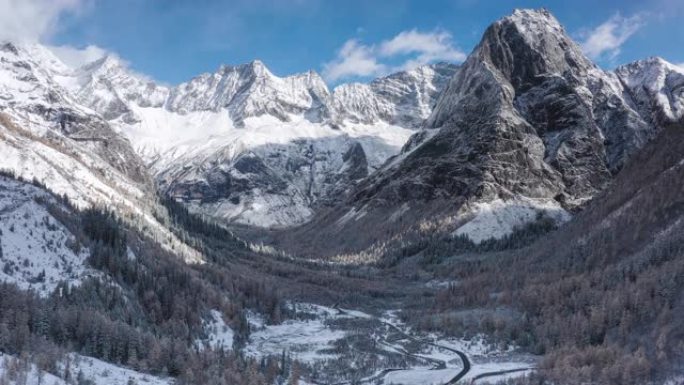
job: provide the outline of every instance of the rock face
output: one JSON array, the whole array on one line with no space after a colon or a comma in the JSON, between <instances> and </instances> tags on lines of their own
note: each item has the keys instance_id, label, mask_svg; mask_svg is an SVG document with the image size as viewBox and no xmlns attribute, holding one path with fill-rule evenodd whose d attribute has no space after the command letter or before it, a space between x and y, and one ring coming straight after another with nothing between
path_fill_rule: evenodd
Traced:
<instances>
[{"instance_id":1,"label":"rock face","mask_svg":"<svg viewBox=\"0 0 684 385\"><path fill-rule=\"evenodd\" d=\"M654 57L619 67L615 72L634 102L636 108L645 119L654 126L661 128L671 126L681 126L684 122L684 72L681 67L675 66L660 58Z\"/></svg>"},{"instance_id":2,"label":"rock face","mask_svg":"<svg viewBox=\"0 0 684 385\"><path fill-rule=\"evenodd\" d=\"M657 58L625 66L612 73L600 69L585 56L578 45L570 39L556 19L545 10L517 10L513 14L494 23L486 30L481 41L445 87L426 123L426 129L409 140L400 154L359 184L343 207L316 219L296 232L318 252L336 247L324 242L334 234L351 241L337 250L343 252L362 249L375 242L383 232L401 233L417 227L465 234L476 240L485 239L490 234L506 235L515 226L533 218L532 211L546 211L561 219L580 209L593 197L607 187L626 162L664 127L682 121L681 70ZM481 225L463 226L472 219ZM315 240L313 229L324 234ZM327 233L325 223L332 229Z\"/></svg>"},{"instance_id":3,"label":"rock face","mask_svg":"<svg viewBox=\"0 0 684 385\"><path fill-rule=\"evenodd\" d=\"M487 29L482 40L440 97L426 125L439 131L410 152L403 160L358 195L361 200L371 199L378 183L392 187L380 189L376 194L390 194L390 202L453 196L464 196L487 200L513 198L523 196L530 198L555 199L567 209L575 209L605 187L630 155L656 132L632 107L616 77L601 70L588 60L551 15L543 11L519 11L495 23Z\"/></svg>"},{"instance_id":4,"label":"rock face","mask_svg":"<svg viewBox=\"0 0 684 385\"><path fill-rule=\"evenodd\" d=\"M451 64L439 63L434 65L422 66L410 71L401 72L377 79L368 84L353 83L340 85L333 92L330 104L334 120L342 123L346 121L357 123L372 124L379 121L383 121L403 127L420 128L430 113L439 94L456 71L457 67Z\"/></svg>"}]
</instances>

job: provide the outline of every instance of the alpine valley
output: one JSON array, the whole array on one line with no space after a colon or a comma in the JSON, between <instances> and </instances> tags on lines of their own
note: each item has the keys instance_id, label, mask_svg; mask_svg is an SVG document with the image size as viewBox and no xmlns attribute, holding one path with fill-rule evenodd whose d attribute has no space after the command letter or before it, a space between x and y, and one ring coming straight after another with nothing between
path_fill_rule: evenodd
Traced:
<instances>
[{"instance_id":1,"label":"alpine valley","mask_svg":"<svg viewBox=\"0 0 684 385\"><path fill-rule=\"evenodd\" d=\"M682 384L684 372L684 69L655 56L608 71L593 63L548 10L517 10L490 25L463 63L436 62L362 83L341 84L331 89L315 71L277 77L260 61L220 68L171 87L130 70L125 61L112 54L74 69L60 60L47 45L6 41L0 45L0 385L39 384L384 384Z\"/></svg>"}]
</instances>

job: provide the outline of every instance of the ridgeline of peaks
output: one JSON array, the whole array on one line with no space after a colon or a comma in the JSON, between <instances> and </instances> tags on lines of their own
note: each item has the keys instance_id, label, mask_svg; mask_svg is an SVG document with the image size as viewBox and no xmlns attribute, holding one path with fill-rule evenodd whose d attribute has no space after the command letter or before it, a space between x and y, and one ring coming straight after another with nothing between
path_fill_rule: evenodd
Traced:
<instances>
[{"instance_id":1,"label":"ridgeline of peaks","mask_svg":"<svg viewBox=\"0 0 684 385\"><path fill-rule=\"evenodd\" d=\"M423 66L377 79L369 84L356 83L340 85L331 92L321 77L314 71L283 77L276 76L259 60L236 66L222 65L215 73L206 73L173 87L160 86L141 75L131 72L115 56L107 56L86 65L76 71L82 80L74 90L82 103L100 112L110 120L129 114L126 120L135 120L135 115L131 113L131 103L141 107L160 107L172 112L184 114L196 111L228 111L232 121L241 126L247 118L269 115L285 122L289 121L292 115L304 115L313 122L324 122L332 124L341 124L345 122L373 124L381 121L413 128L419 127L430 112L436 96L456 70L456 65L444 63Z\"/></svg>"},{"instance_id":2,"label":"ridgeline of peaks","mask_svg":"<svg viewBox=\"0 0 684 385\"><path fill-rule=\"evenodd\" d=\"M57 112L40 126L75 131L77 115L99 120L106 133L90 133L88 146L101 145L106 134L120 140L128 139L149 170L144 172L141 160L131 150L126 154L110 154L112 147L96 149L97 155L105 155L116 168L127 173L136 172L137 182L152 175L162 192L189 203L193 209L241 223L263 226L288 225L304 222L313 215L315 206L333 201L363 175L367 175L399 150L412 131L424 122L440 90L458 67L451 64L435 64L377 79L370 84L341 85L331 92L319 75L312 71L286 77L275 77L260 60L237 66L221 66L216 72L203 74L174 87L159 85L144 76L133 72L116 56L107 56L76 69L67 67L42 45L6 45L14 60L31 63L31 71L40 73L30 81L38 84L8 90L6 100L12 101L26 96L35 103L28 109L35 112L37 102L45 111L70 110L69 115ZM7 77L25 79L16 65L6 67ZM23 111L14 123L24 124ZM70 120L63 128L61 120Z\"/></svg>"},{"instance_id":3,"label":"ridgeline of peaks","mask_svg":"<svg viewBox=\"0 0 684 385\"><path fill-rule=\"evenodd\" d=\"M151 189L152 178L161 192L187 204L191 209L233 222L261 227L288 226L313 221L295 231L306 235L312 229L333 242L323 229L354 233L359 226L369 228L350 248L369 246L386 228L401 234L422 221L478 239L483 233L502 235L544 210L563 220L607 187L628 159L665 127L682 124L684 112L682 70L657 57L623 66L612 72L604 71L589 60L554 17L545 10L518 10L492 24L462 66L438 62L364 83L342 84L331 90L314 71L283 77L274 76L260 60L237 66L221 66L216 72L203 74L176 86L160 85L130 70L116 56L108 56L75 70L64 65L48 49L38 45L3 45L0 107L14 125L25 126L33 135L55 137L71 152L92 151L81 158L93 160L87 168L105 175L95 177L111 189L108 200L114 199L119 191L131 191L129 183L144 191ZM41 178L59 180L59 186L80 185L57 172ZM7 167L35 177L19 160ZM87 196L87 186L80 186L77 195Z\"/></svg>"}]
</instances>

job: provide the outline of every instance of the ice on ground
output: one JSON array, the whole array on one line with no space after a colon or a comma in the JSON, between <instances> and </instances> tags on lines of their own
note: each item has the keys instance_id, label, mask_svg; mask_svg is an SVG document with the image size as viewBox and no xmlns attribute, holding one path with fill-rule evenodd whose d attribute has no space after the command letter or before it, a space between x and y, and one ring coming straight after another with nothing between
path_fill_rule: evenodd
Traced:
<instances>
[{"instance_id":1,"label":"ice on ground","mask_svg":"<svg viewBox=\"0 0 684 385\"><path fill-rule=\"evenodd\" d=\"M463 380L472 380L483 374L512 370L525 369L511 373L502 373L477 380L478 384L488 381L516 378L527 374L536 367L536 357L527 354L517 353L515 346L509 346L505 351L488 343L485 335L478 335L470 339L449 338L433 333L426 335L426 339L434 344L419 353L420 356L444 361L447 365L447 369L462 369L462 363L455 353L443 348L453 349L462 352L468 357L471 364L471 369ZM383 321L391 324L410 334L410 328L404 325L398 316L398 311L392 310L386 312L383 316ZM404 382L409 385L414 382ZM390 374L385 378L390 378Z\"/></svg>"},{"instance_id":2,"label":"ice on ground","mask_svg":"<svg viewBox=\"0 0 684 385\"><path fill-rule=\"evenodd\" d=\"M524 370L512 372L489 376L479 379L475 380L473 384L482 385L488 384L492 385L499 384L505 381L511 380L525 376L531 373L533 369Z\"/></svg>"},{"instance_id":3,"label":"ice on ground","mask_svg":"<svg viewBox=\"0 0 684 385\"><path fill-rule=\"evenodd\" d=\"M290 303L289 306L294 306L294 310L299 313L304 313L321 317L344 318L364 318L368 319L374 317L362 311L339 308L335 308L309 303Z\"/></svg>"},{"instance_id":4,"label":"ice on ground","mask_svg":"<svg viewBox=\"0 0 684 385\"><path fill-rule=\"evenodd\" d=\"M449 368L438 370L422 369L416 369L392 371L384 377L384 384L428 385L439 385L447 383L459 373L461 369L455 368Z\"/></svg>"},{"instance_id":5,"label":"ice on ground","mask_svg":"<svg viewBox=\"0 0 684 385\"><path fill-rule=\"evenodd\" d=\"M495 357L511 353L516 349L512 345L506 350L502 350L487 343L484 335L478 335L469 339L451 338L441 338L434 334L430 335L434 340L439 340L440 345L461 351L472 357Z\"/></svg>"},{"instance_id":6,"label":"ice on ground","mask_svg":"<svg viewBox=\"0 0 684 385\"><path fill-rule=\"evenodd\" d=\"M10 385L38 385L42 384L59 385L68 385L64 380L52 374L39 370L35 365L31 364L27 367L22 367L23 365L12 356L0 353L0 383Z\"/></svg>"},{"instance_id":7,"label":"ice on ground","mask_svg":"<svg viewBox=\"0 0 684 385\"><path fill-rule=\"evenodd\" d=\"M292 303L288 305L299 315L306 315L305 320L299 319L288 320L278 325L267 325L261 316L250 312L247 318L253 330L244 351L248 356L259 357L278 355L285 351L291 354L294 359L304 363L312 363L329 359L335 359L335 355L323 350L333 348L333 343L347 336L347 332L333 329L327 324L328 320L348 318L371 318L371 316L363 312L354 310L336 309L319 305L304 303Z\"/></svg>"},{"instance_id":8,"label":"ice on ground","mask_svg":"<svg viewBox=\"0 0 684 385\"><path fill-rule=\"evenodd\" d=\"M334 359L335 355L322 351L332 348L334 342L345 337L346 333L340 330L333 330L321 319L305 320L288 320L278 325L266 325L261 317L251 314L247 318L254 330L251 334L248 343L244 351L246 355L254 357L276 356L286 351L295 359L304 363L312 363L323 360Z\"/></svg>"},{"instance_id":9,"label":"ice on ground","mask_svg":"<svg viewBox=\"0 0 684 385\"><path fill-rule=\"evenodd\" d=\"M216 310L211 310L210 315L210 319L204 321L204 329L208 336L206 339L196 341L197 345L201 347L206 344L212 348L217 349L232 350L234 341L234 331L225 322L221 313Z\"/></svg>"},{"instance_id":10,"label":"ice on ground","mask_svg":"<svg viewBox=\"0 0 684 385\"><path fill-rule=\"evenodd\" d=\"M560 222L570 220L570 214L561 207L555 200L540 200L519 198L509 201L498 199L488 202L476 203L472 209L475 214L473 218L455 231L454 235L465 235L477 244L491 238L499 239L513 232L515 228L534 221L538 213L543 213Z\"/></svg>"},{"instance_id":11,"label":"ice on ground","mask_svg":"<svg viewBox=\"0 0 684 385\"><path fill-rule=\"evenodd\" d=\"M449 288L451 286L455 286L459 284L459 280L445 280L433 279L425 283L425 287L436 290Z\"/></svg>"}]
</instances>

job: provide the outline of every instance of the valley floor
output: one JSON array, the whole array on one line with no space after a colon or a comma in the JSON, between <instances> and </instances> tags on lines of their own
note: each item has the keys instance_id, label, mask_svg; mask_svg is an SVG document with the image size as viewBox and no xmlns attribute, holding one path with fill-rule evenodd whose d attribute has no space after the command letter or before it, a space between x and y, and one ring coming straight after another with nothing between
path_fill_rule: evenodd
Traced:
<instances>
[{"instance_id":1,"label":"valley floor","mask_svg":"<svg viewBox=\"0 0 684 385\"><path fill-rule=\"evenodd\" d=\"M487 383L526 374L535 367L535 357L517 352L513 349L501 350L487 344L482 336L468 340L417 332L400 321L396 311L385 311L376 316L362 311L328 307L304 303L293 303L289 305L297 316L278 325L267 325L259 315L252 315L249 320L253 330L245 350L246 355L255 357L288 355L302 365L305 381L312 384L423 384L427 385L465 383Z\"/></svg>"}]
</instances>

